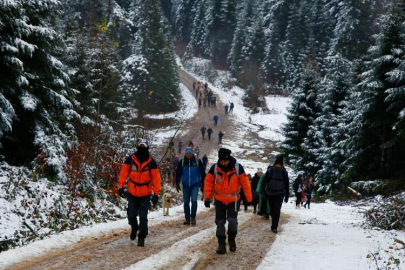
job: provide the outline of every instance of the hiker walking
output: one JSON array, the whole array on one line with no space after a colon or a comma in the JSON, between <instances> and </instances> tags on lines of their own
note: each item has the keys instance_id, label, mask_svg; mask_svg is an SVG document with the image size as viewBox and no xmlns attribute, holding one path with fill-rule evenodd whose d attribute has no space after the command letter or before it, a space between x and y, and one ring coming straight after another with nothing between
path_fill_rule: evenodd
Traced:
<instances>
[{"instance_id":1,"label":"hiker walking","mask_svg":"<svg viewBox=\"0 0 405 270\"><path fill-rule=\"evenodd\" d=\"M231 156L231 151L222 147L218 152L218 162L211 167L205 179L204 190L205 199L204 204L207 208L210 208L211 199L213 195L215 199L215 222L217 226L216 235L217 236L219 245L216 251L219 254L226 254L226 233L225 226L227 220L228 222L228 238L229 248L231 252L236 252L236 243L235 239L237 234L237 206L240 195L240 189L242 188L247 198L248 203L250 203L252 199L251 194L251 188L247 177L242 165L238 163L236 159Z\"/></svg>"},{"instance_id":2,"label":"hiker walking","mask_svg":"<svg viewBox=\"0 0 405 270\"><path fill-rule=\"evenodd\" d=\"M227 116L228 112L228 109L229 107L226 103L225 108L225 113Z\"/></svg>"},{"instance_id":3,"label":"hiker walking","mask_svg":"<svg viewBox=\"0 0 405 270\"><path fill-rule=\"evenodd\" d=\"M252 203L253 209L254 207L253 213L256 214L257 207L258 201L258 195L257 190L256 190L260 179L263 173L261 168L258 168L257 171L253 177L251 182L252 196Z\"/></svg>"},{"instance_id":4,"label":"hiker walking","mask_svg":"<svg viewBox=\"0 0 405 270\"><path fill-rule=\"evenodd\" d=\"M204 85L204 88L207 92L208 88L208 84L207 81Z\"/></svg>"},{"instance_id":5,"label":"hiker walking","mask_svg":"<svg viewBox=\"0 0 405 270\"><path fill-rule=\"evenodd\" d=\"M204 169L206 170L208 163L208 158L206 154L205 153L202 159L203 165L204 165Z\"/></svg>"},{"instance_id":6,"label":"hiker walking","mask_svg":"<svg viewBox=\"0 0 405 270\"><path fill-rule=\"evenodd\" d=\"M138 246L143 247L145 238L148 234L148 218L147 220L148 210L151 200L154 206L158 203L158 195L161 189L161 177L155 160L149 155L149 144L147 140L142 139L138 143L136 152L132 155L127 157L123 165L122 165L118 182L118 191L120 196L128 199L128 208L127 210L128 222L131 226L130 240L135 240L139 229L138 240ZM124 186L127 184L128 192L125 191ZM139 214L139 226L137 217ZM151 196L153 190L153 196Z\"/></svg>"},{"instance_id":7,"label":"hiker walking","mask_svg":"<svg viewBox=\"0 0 405 270\"><path fill-rule=\"evenodd\" d=\"M204 167L202 161L195 157L193 148L189 147L186 149L184 158L180 160L177 166L176 175L176 188L177 192L180 192L180 180L182 180L183 197L185 218L184 225L196 225L197 200L198 196L199 189L201 185L201 181L205 178L205 172ZM191 211L190 208L190 199L191 201Z\"/></svg>"},{"instance_id":8,"label":"hiker walking","mask_svg":"<svg viewBox=\"0 0 405 270\"><path fill-rule=\"evenodd\" d=\"M179 140L178 145L178 153L181 154L182 150L182 149L184 145L182 140Z\"/></svg>"},{"instance_id":9,"label":"hiker walking","mask_svg":"<svg viewBox=\"0 0 405 270\"><path fill-rule=\"evenodd\" d=\"M200 94L200 97L198 99L198 107L201 108L202 102L202 98Z\"/></svg>"},{"instance_id":10,"label":"hiker walking","mask_svg":"<svg viewBox=\"0 0 405 270\"><path fill-rule=\"evenodd\" d=\"M190 139L187 146L188 147L190 147L194 149L194 144Z\"/></svg>"},{"instance_id":11,"label":"hiker walking","mask_svg":"<svg viewBox=\"0 0 405 270\"><path fill-rule=\"evenodd\" d=\"M205 126L203 126L200 130L202 135L203 141L205 138L205 134L207 130Z\"/></svg>"},{"instance_id":12,"label":"hiker walking","mask_svg":"<svg viewBox=\"0 0 405 270\"><path fill-rule=\"evenodd\" d=\"M263 182L264 176L264 174L263 173L259 180L256 190L258 197L259 201L258 202L258 209L257 214L263 217L263 219L268 220L269 220L270 210L270 205L268 201L267 194L266 195L267 185ZM269 167L268 170L270 167L269 165Z\"/></svg>"},{"instance_id":13,"label":"hiker walking","mask_svg":"<svg viewBox=\"0 0 405 270\"><path fill-rule=\"evenodd\" d=\"M266 192L270 207L270 214L272 218L272 223L271 230L273 233L277 233L277 231L283 199L287 204L289 197L289 181L288 174L286 170L283 165L283 156L278 156L275 161L274 166L269 168L264 176L263 183L268 186Z\"/></svg>"},{"instance_id":14,"label":"hiker walking","mask_svg":"<svg viewBox=\"0 0 405 270\"><path fill-rule=\"evenodd\" d=\"M224 135L224 134L221 130L218 134L219 141L218 139L218 144L222 144L222 139Z\"/></svg>"},{"instance_id":15,"label":"hiker walking","mask_svg":"<svg viewBox=\"0 0 405 270\"><path fill-rule=\"evenodd\" d=\"M207 107L207 96L205 96L203 100L203 106L206 107Z\"/></svg>"},{"instance_id":16,"label":"hiker walking","mask_svg":"<svg viewBox=\"0 0 405 270\"><path fill-rule=\"evenodd\" d=\"M310 209L310 206L312 195L313 190L315 186L315 182L312 179L312 177L309 177L305 184L305 195L307 199L306 203L304 205L305 209L308 204L308 209Z\"/></svg>"},{"instance_id":17,"label":"hiker walking","mask_svg":"<svg viewBox=\"0 0 405 270\"><path fill-rule=\"evenodd\" d=\"M232 102L230 102L229 113L232 113L234 108L234 103Z\"/></svg>"},{"instance_id":18,"label":"hiker walking","mask_svg":"<svg viewBox=\"0 0 405 270\"><path fill-rule=\"evenodd\" d=\"M218 115L214 115L213 119L215 127L216 125L217 127L217 124L219 120L219 116Z\"/></svg>"},{"instance_id":19,"label":"hiker walking","mask_svg":"<svg viewBox=\"0 0 405 270\"><path fill-rule=\"evenodd\" d=\"M213 131L211 127L209 127L207 131L209 141L211 138L211 134L212 136Z\"/></svg>"},{"instance_id":20,"label":"hiker walking","mask_svg":"<svg viewBox=\"0 0 405 270\"><path fill-rule=\"evenodd\" d=\"M197 88L200 90L202 86L202 84L199 80L197 83Z\"/></svg>"},{"instance_id":21,"label":"hiker walking","mask_svg":"<svg viewBox=\"0 0 405 270\"><path fill-rule=\"evenodd\" d=\"M216 98L217 97L213 96L212 101L213 102L212 106L215 107L216 107Z\"/></svg>"},{"instance_id":22,"label":"hiker walking","mask_svg":"<svg viewBox=\"0 0 405 270\"><path fill-rule=\"evenodd\" d=\"M193 92L196 88L196 82L194 81L192 85L193 89Z\"/></svg>"},{"instance_id":23,"label":"hiker walking","mask_svg":"<svg viewBox=\"0 0 405 270\"><path fill-rule=\"evenodd\" d=\"M195 149L195 154L197 157L198 159L199 157L199 155L200 151L198 145Z\"/></svg>"},{"instance_id":24,"label":"hiker walking","mask_svg":"<svg viewBox=\"0 0 405 270\"><path fill-rule=\"evenodd\" d=\"M302 195L304 188L304 182L303 175L301 174L299 174L297 178L296 178L294 182L293 187L296 197L296 209L301 208L301 201Z\"/></svg>"}]
</instances>

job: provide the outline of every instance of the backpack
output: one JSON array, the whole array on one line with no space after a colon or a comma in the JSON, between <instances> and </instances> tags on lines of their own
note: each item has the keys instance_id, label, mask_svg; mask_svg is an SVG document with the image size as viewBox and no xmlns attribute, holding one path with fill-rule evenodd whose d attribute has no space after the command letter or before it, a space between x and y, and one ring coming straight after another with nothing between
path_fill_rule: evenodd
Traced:
<instances>
[{"instance_id":1,"label":"backpack","mask_svg":"<svg viewBox=\"0 0 405 270\"><path fill-rule=\"evenodd\" d=\"M145 183L138 183L134 181L129 177L129 181L131 182L136 186L145 186L150 184L151 180ZM133 165L136 165L131 156L131 161L130 165L129 174L133 171ZM150 177L152 179L151 169L151 165L152 159L151 160L147 165ZM146 170L142 169L141 173L146 172L144 171ZM144 169L146 167L145 165Z\"/></svg>"}]
</instances>

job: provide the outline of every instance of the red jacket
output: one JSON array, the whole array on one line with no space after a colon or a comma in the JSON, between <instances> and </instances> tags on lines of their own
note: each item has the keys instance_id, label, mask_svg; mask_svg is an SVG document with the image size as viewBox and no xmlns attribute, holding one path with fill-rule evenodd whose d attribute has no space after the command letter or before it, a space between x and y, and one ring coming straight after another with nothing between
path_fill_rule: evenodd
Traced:
<instances>
[{"instance_id":1,"label":"red jacket","mask_svg":"<svg viewBox=\"0 0 405 270\"><path fill-rule=\"evenodd\" d=\"M153 158L149 157L149 159L145 161L141 164L136 155L132 155L127 158L122 167L120 172L119 183L119 188L123 188L129 175L128 188L128 192L135 197L139 197L151 195L153 189L154 194L158 195L161 189L161 179L159 170L158 170L156 161Z\"/></svg>"},{"instance_id":2,"label":"red jacket","mask_svg":"<svg viewBox=\"0 0 405 270\"><path fill-rule=\"evenodd\" d=\"M218 162L216 167L217 173L215 181L215 172L214 174L215 165L212 166L210 170L205 179L204 186L204 196L208 201L211 197L214 191L214 199L220 201L226 204L232 203L240 199L240 188L242 188L248 202L252 202L252 196L251 187L247 176L243 169L242 165L238 164L239 168L239 179L238 179L235 166L237 161L233 158L231 161L231 169L226 172L221 169Z\"/></svg>"}]
</instances>

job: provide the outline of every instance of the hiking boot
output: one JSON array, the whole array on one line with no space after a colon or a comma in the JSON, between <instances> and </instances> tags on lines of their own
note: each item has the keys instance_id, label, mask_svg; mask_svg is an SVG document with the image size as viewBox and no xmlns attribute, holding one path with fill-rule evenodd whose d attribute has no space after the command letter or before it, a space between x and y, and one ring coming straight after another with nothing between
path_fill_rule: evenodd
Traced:
<instances>
[{"instance_id":1,"label":"hiking boot","mask_svg":"<svg viewBox=\"0 0 405 270\"><path fill-rule=\"evenodd\" d=\"M195 218L191 218L191 222L190 220L191 225L195 226L196 224L196 219Z\"/></svg>"},{"instance_id":2,"label":"hiking boot","mask_svg":"<svg viewBox=\"0 0 405 270\"><path fill-rule=\"evenodd\" d=\"M306 204L304 204L304 208L306 208Z\"/></svg>"},{"instance_id":3,"label":"hiking boot","mask_svg":"<svg viewBox=\"0 0 405 270\"><path fill-rule=\"evenodd\" d=\"M184 225L190 225L190 220L185 220L183 224Z\"/></svg>"},{"instance_id":4,"label":"hiking boot","mask_svg":"<svg viewBox=\"0 0 405 270\"><path fill-rule=\"evenodd\" d=\"M310 205L308 203L308 209L310 209Z\"/></svg>"},{"instance_id":5,"label":"hiking boot","mask_svg":"<svg viewBox=\"0 0 405 270\"><path fill-rule=\"evenodd\" d=\"M145 238L138 238L138 244L137 245L141 247L144 247L144 242Z\"/></svg>"},{"instance_id":6,"label":"hiking boot","mask_svg":"<svg viewBox=\"0 0 405 270\"><path fill-rule=\"evenodd\" d=\"M277 229L272 228L271 231L276 234L277 234Z\"/></svg>"},{"instance_id":7,"label":"hiking boot","mask_svg":"<svg viewBox=\"0 0 405 270\"><path fill-rule=\"evenodd\" d=\"M218 238L218 241L219 245L216 251L217 254L225 254L226 252L226 245L225 240L227 239L223 238Z\"/></svg>"},{"instance_id":8,"label":"hiking boot","mask_svg":"<svg viewBox=\"0 0 405 270\"><path fill-rule=\"evenodd\" d=\"M236 236L236 232L228 232L228 238L229 248L231 252L235 252L236 250L236 242L235 240Z\"/></svg>"},{"instance_id":9,"label":"hiking boot","mask_svg":"<svg viewBox=\"0 0 405 270\"><path fill-rule=\"evenodd\" d=\"M135 240L136 239L137 231L133 225L132 228L130 235L130 239L132 240Z\"/></svg>"}]
</instances>

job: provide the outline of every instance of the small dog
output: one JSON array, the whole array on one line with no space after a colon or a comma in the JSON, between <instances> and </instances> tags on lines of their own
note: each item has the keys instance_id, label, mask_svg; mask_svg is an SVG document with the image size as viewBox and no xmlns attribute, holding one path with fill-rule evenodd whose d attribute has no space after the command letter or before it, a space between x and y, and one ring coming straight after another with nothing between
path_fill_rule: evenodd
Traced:
<instances>
[{"instance_id":1,"label":"small dog","mask_svg":"<svg viewBox=\"0 0 405 270\"><path fill-rule=\"evenodd\" d=\"M163 214L164 216L168 216L169 214L169 210L171 206L171 202L172 196L170 193L164 193L163 196Z\"/></svg>"}]
</instances>

